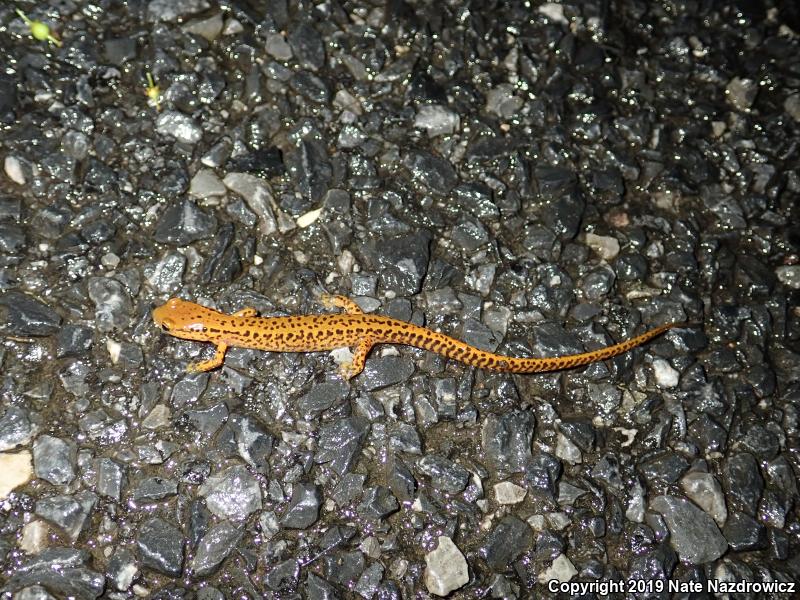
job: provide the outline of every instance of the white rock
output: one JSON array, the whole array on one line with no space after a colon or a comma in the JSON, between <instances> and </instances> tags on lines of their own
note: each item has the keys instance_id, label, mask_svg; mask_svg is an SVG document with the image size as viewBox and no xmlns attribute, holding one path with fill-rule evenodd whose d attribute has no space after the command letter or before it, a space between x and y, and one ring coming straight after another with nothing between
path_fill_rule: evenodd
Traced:
<instances>
[{"instance_id":1,"label":"white rock","mask_svg":"<svg viewBox=\"0 0 800 600\"><path fill-rule=\"evenodd\" d=\"M14 182L20 185L24 185L26 181L20 161L15 157L8 155L4 161L4 169L7 176Z\"/></svg>"},{"instance_id":2,"label":"white rock","mask_svg":"<svg viewBox=\"0 0 800 600\"><path fill-rule=\"evenodd\" d=\"M620 253L620 245L618 240L611 236L602 236L591 233L587 233L585 237L587 245L602 258L607 261L614 259Z\"/></svg>"},{"instance_id":3,"label":"white rock","mask_svg":"<svg viewBox=\"0 0 800 600\"><path fill-rule=\"evenodd\" d=\"M538 577L538 581L543 584L553 580L557 580L561 582L568 582L578 573L571 561L563 554L559 554L554 560L551 566L540 573Z\"/></svg>"},{"instance_id":4,"label":"white rock","mask_svg":"<svg viewBox=\"0 0 800 600\"><path fill-rule=\"evenodd\" d=\"M113 364L117 364L121 351L121 343L114 341L116 340L108 339L106 342L106 347L109 353L110 359Z\"/></svg>"},{"instance_id":5,"label":"white rock","mask_svg":"<svg viewBox=\"0 0 800 600\"><path fill-rule=\"evenodd\" d=\"M193 20L183 26L184 31L200 36L212 43L220 34L223 28L223 21L221 13L217 13L208 18Z\"/></svg>"},{"instance_id":6,"label":"white rock","mask_svg":"<svg viewBox=\"0 0 800 600\"><path fill-rule=\"evenodd\" d=\"M776 268L775 270L777 278L784 284L793 289L800 289L800 265L792 265L790 266L781 266Z\"/></svg>"},{"instance_id":7,"label":"white rock","mask_svg":"<svg viewBox=\"0 0 800 600\"><path fill-rule=\"evenodd\" d=\"M441 135L452 134L457 130L460 124L460 118L456 113L446 107L439 105L423 105L419 107L413 126L427 131L428 136L432 138Z\"/></svg>"},{"instance_id":8,"label":"white rock","mask_svg":"<svg viewBox=\"0 0 800 600\"><path fill-rule=\"evenodd\" d=\"M318 208L307 212L296 219L297 226L301 228L305 228L309 226L318 220L322 212L322 208Z\"/></svg>"},{"instance_id":9,"label":"white rock","mask_svg":"<svg viewBox=\"0 0 800 600\"><path fill-rule=\"evenodd\" d=\"M582 454L579 448L565 436L561 433L557 433L557 438L555 452L557 457L573 465L578 464L582 462Z\"/></svg>"},{"instance_id":10,"label":"white rock","mask_svg":"<svg viewBox=\"0 0 800 600\"><path fill-rule=\"evenodd\" d=\"M678 385L679 379L679 372L672 367L669 362L660 358L654 360L652 365L656 382L661 388L672 388Z\"/></svg>"},{"instance_id":11,"label":"white rock","mask_svg":"<svg viewBox=\"0 0 800 600\"><path fill-rule=\"evenodd\" d=\"M564 8L561 4L554 2L546 2L538 7L538 12L548 18L552 21L566 26L569 22L568 20L564 15Z\"/></svg>"},{"instance_id":12,"label":"white rock","mask_svg":"<svg viewBox=\"0 0 800 600\"><path fill-rule=\"evenodd\" d=\"M680 484L687 496L691 500L712 517L719 527L723 527L728 515L723 492L721 486L712 474L700 472L690 472L680 479Z\"/></svg>"},{"instance_id":13,"label":"white rock","mask_svg":"<svg viewBox=\"0 0 800 600\"><path fill-rule=\"evenodd\" d=\"M24 450L17 453L0 453L0 500L5 499L10 493L14 489L28 482L33 475L32 456L29 450Z\"/></svg>"},{"instance_id":14,"label":"white rock","mask_svg":"<svg viewBox=\"0 0 800 600\"><path fill-rule=\"evenodd\" d=\"M505 505L516 504L523 501L527 493L526 489L509 481L504 481L494 485L494 491L497 503L501 505Z\"/></svg>"},{"instance_id":15,"label":"white rock","mask_svg":"<svg viewBox=\"0 0 800 600\"><path fill-rule=\"evenodd\" d=\"M564 511L559 511L545 514L545 518L550 527L558 531L561 531L567 528L571 523L569 516Z\"/></svg>"},{"instance_id":16,"label":"white rock","mask_svg":"<svg viewBox=\"0 0 800 600\"><path fill-rule=\"evenodd\" d=\"M177 111L171 111L167 110L160 114L156 121L156 130L159 134L176 138L178 141L187 144L194 144L200 141L203 133L201 128L193 118Z\"/></svg>"},{"instance_id":17,"label":"white rock","mask_svg":"<svg viewBox=\"0 0 800 600\"><path fill-rule=\"evenodd\" d=\"M758 90L758 85L753 79L734 77L728 84L725 91L727 98L727 102L734 108L740 111L746 111L750 109L755 100Z\"/></svg>"},{"instance_id":18,"label":"white rock","mask_svg":"<svg viewBox=\"0 0 800 600\"><path fill-rule=\"evenodd\" d=\"M465 557L449 537L442 536L438 537L438 547L425 555L426 567L424 577L425 585L430 593L440 596L445 596L466 584L469 580L468 566Z\"/></svg>"},{"instance_id":19,"label":"white rock","mask_svg":"<svg viewBox=\"0 0 800 600\"><path fill-rule=\"evenodd\" d=\"M47 543L49 532L49 528L46 522L38 519L25 524L22 529L22 534L19 541L19 546L22 551L28 554L37 554L47 547Z\"/></svg>"}]
</instances>

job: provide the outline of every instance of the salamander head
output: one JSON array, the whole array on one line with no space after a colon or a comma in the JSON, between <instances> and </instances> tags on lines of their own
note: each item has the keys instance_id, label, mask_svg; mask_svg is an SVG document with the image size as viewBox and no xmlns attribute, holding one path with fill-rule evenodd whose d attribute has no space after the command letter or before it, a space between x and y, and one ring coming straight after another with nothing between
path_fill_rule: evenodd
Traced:
<instances>
[{"instance_id":1,"label":"salamander head","mask_svg":"<svg viewBox=\"0 0 800 600\"><path fill-rule=\"evenodd\" d=\"M213 310L194 303L177 298L172 298L164 304L154 309L151 314L155 323L165 332L176 337L195 340L207 340L206 328L208 324L219 320L223 315Z\"/></svg>"}]
</instances>

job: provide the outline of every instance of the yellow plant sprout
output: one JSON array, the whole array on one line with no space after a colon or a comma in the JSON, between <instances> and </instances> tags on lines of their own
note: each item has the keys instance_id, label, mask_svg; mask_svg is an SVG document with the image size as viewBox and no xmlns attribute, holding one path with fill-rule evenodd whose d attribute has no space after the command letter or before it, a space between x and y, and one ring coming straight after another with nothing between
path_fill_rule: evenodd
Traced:
<instances>
[{"instance_id":1,"label":"yellow plant sprout","mask_svg":"<svg viewBox=\"0 0 800 600\"><path fill-rule=\"evenodd\" d=\"M146 75L148 84L145 90L145 95L149 98L149 103L153 106L160 111L161 92L160 88L156 85L150 72L147 72Z\"/></svg>"},{"instance_id":2,"label":"yellow plant sprout","mask_svg":"<svg viewBox=\"0 0 800 600\"><path fill-rule=\"evenodd\" d=\"M16 9L16 12L28 27L32 36L39 41L46 41L60 47L62 46L62 42L51 33L50 28L47 24L41 21L29 19L20 9Z\"/></svg>"}]
</instances>

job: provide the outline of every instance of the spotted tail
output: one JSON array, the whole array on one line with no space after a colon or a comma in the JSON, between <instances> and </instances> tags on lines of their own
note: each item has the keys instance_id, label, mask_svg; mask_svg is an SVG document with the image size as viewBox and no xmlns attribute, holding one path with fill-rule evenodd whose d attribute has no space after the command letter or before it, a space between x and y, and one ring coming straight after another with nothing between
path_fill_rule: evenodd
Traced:
<instances>
[{"instance_id":1,"label":"spotted tail","mask_svg":"<svg viewBox=\"0 0 800 600\"><path fill-rule=\"evenodd\" d=\"M531 373L555 371L594 363L615 357L644 344L679 324L671 323L656 327L640 335L625 341L593 351L551 358L515 358L481 350L443 334L414 326L409 327L398 335L393 335L391 340L382 340L410 345L432 351L465 364L493 371L517 373Z\"/></svg>"}]
</instances>

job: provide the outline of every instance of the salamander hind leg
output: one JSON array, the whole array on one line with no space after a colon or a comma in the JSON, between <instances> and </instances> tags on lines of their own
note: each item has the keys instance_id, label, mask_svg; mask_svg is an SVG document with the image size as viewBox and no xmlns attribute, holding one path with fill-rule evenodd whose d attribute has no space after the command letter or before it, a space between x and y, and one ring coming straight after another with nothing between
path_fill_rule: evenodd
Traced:
<instances>
[{"instance_id":1,"label":"salamander hind leg","mask_svg":"<svg viewBox=\"0 0 800 600\"><path fill-rule=\"evenodd\" d=\"M344 296L338 295L322 294L320 297L320 301L325 308L340 308L349 314L363 314L363 312L359 306L355 302Z\"/></svg>"},{"instance_id":2,"label":"salamander hind leg","mask_svg":"<svg viewBox=\"0 0 800 600\"><path fill-rule=\"evenodd\" d=\"M354 348L352 361L344 362L339 365L339 372L343 379L347 380L351 379L361 373L364 368L367 356L374 344L373 340L364 338L360 340Z\"/></svg>"},{"instance_id":3,"label":"salamander hind leg","mask_svg":"<svg viewBox=\"0 0 800 600\"><path fill-rule=\"evenodd\" d=\"M191 363L187 365L186 371L192 373L205 372L217 368L223 364L225 354L228 348L228 344L217 344L215 354L211 359L195 363Z\"/></svg>"},{"instance_id":4,"label":"salamander hind leg","mask_svg":"<svg viewBox=\"0 0 800 600\"><path fill-rule=\"evenodd\" d=\"M253 308L247 307L235 312L230 316L237 317L252 317L257 315L257 310Z\"/></svg>"}]
</instances>

